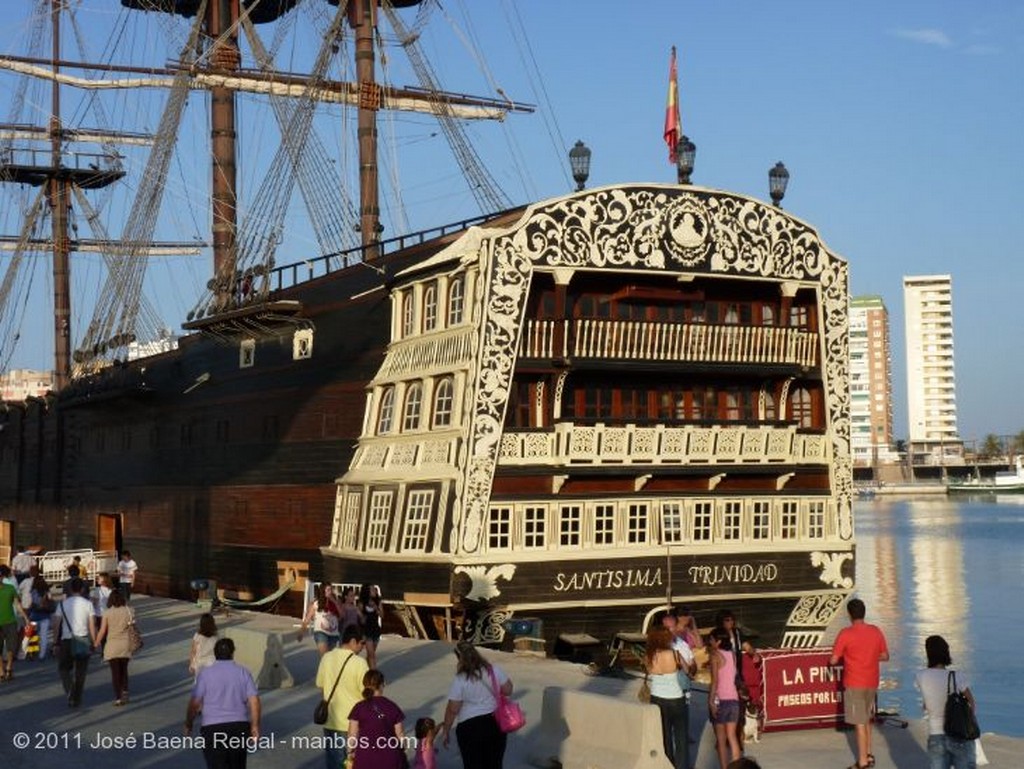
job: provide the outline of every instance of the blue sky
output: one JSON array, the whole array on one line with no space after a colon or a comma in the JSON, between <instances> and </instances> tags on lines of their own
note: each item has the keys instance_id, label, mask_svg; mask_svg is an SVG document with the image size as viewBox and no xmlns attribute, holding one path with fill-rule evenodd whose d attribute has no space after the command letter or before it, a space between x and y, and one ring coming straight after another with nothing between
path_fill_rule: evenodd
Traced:
<instances>
[{"instance_id":1,"label":"blue sky","mask_svg":"<svg viewBox=\"0 0 1024 769\"><path fill-rule=\"evenodd\" d=\"M562 194L571 188L565 153L577 138L593 149L590 185L674 180L661 136L670 48L677 46L683 130L698 146L693 183L767 198L767 169L781 159L792 174L785 209L816 227L830 247L850 261L853 293L882 295L891 314L896 436L907 436L903 356L902 275L952 274L960 431L966 441L1024 430L1024 411L1016 396L1024 375L1024 354L1018 341L1024 254L1016 228L1024 202L1021 141L1024 105L1024 4L1010 0L830 3L810 0L718 3L649 0L641 4L596 0L449 0L431 22L472 17L457 36L422 39L442 81L452 90L489 95L499 86L512 98L539 104L539 115L510 117L497 132L469 128L488 166L514 203ZM401 159L402 179L420 174L429 180L405 186L405 203L424 209L410 220L422 227L474 214L471 196L450 192L451 167L434 148L439 139L411 119L395 125L411 129ZM159 284L157 294L171 326L182 320L193 291ZM462 38L475 37L489 62L489 79L451 54ZM86 29L103 27L120 9L116 0L84 0L82 15ZM189 237L207 214L181 205L175 237ZM0 32L0 50L12 50L25 29L13 22ZM47 365L42 342L18 354L21 365ZM10 83L0 76L0 120L7 118ZM204 268L193 264L182 270L196 286L203 282ZM529 36L529 50L517 42L520 23ZM297 251L278 258L281 264L303 256Z\"/></svg>"}]
</instances>

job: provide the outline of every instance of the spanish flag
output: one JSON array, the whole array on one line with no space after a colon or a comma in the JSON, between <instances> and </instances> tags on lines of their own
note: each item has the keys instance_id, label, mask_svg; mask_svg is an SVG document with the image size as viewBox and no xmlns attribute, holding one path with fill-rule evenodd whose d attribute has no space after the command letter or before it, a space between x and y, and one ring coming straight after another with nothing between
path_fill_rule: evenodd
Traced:
<instances>
[{"instance_id":1,"label":"spanish flag","mask_svg":"<svg viewBox=\"0 0 1024 769\"><path fill-rule=\"evenodd\" d=\"M676 49L674 45L671 50L671 56L668 92L663 137L668 146L670 163L677 164L677 146L681 133L681 122L679 110L676 55Z\"/></svg>"}]
</instances>

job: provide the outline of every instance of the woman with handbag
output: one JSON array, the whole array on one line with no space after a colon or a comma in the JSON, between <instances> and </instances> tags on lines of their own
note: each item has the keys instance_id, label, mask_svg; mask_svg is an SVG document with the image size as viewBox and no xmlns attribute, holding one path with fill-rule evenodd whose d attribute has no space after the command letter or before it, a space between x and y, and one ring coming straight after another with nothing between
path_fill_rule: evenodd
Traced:
<instances>
[{"instance_id":1,"label":"woman with handbag","mask_svg":"<svg viewBox=\"0 0 1024 769\"><path fill-rule=\"evenodd\" d=\"M921 692L928 723L927 751L929 758L929 769L966 769L975 765L975 741L954 738L948 735L944 728L945 714L952 673L955 688L964 696L973 712L976 705L966 675L960 671L954 672L947 669L952 662L948 643L941 636L933 635L926 638L925 647L928 667L917 672L915 676L915 685Z\"/></svg>"},{"instance_id":2,"label":"woman with handbag","mask_svg":"<svg viewBox=\"0 0 1024 769\"><path fill-rule=\"evenodd\" d=\"M650 702L659 708L662 726L664 751L667 759L677 769L689 769L691 765L689 758L689 709L687 695L680 678L684 664L678 653L673 647L673 632L666 627L656 626L648 630L646 644L645 670L650 689Z\"/></svg>"},{"instance_id":3,"label":"woman with handbag","mask_svg":"<svg viewBox=\"0 0 1024 769\"><path fill-rule=\"evenodd\" d=\"M112 684L115 696L114 706L122 706L128 702L128 664L132 655L129 631L129 626L134 623L134 618L123 593L119 591L112 591L108 598L108 605L103 615L96 641L97 646L106 641L103 651L103 658L110 664Z\"/></svg>"},{"instance_id":4,"label":"woman with handbag","mask_svg":"<svg viewBox=\"0 0 1024 769\"><path fill-rule=\"evenodd\" d=\"M456 674L450 689L443 723L441 727L442 744L447 748L451 731L455 729L464 769L501 769L507 742L507 733L501 729L495 715L502 698L511 695L513 688L512 681L500 667L486 661L472 644L460 641L453 650L458 660Z\"/></svg>"}]
</instances>

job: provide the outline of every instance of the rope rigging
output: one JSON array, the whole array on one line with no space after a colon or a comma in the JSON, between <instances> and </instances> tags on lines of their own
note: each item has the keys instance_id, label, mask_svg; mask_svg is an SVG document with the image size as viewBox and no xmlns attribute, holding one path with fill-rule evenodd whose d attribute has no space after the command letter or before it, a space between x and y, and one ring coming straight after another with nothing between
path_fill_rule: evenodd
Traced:
<instances>
[{"instance_id":1,"label":"rope rigging","mask_svg":"<svg viewBox=\"0 0 1024 769\"><path fill-rule=\"evenodd\" d=\"M99 360L111 358L138 338L142 287L146 269L145 249L153 236L184 109L188 97L190 73L183 67L174 77L174 83L156 133L155 140L121 238L121 246L112 250L108 264L109 273L100 293L94 314L74 359L85 369ZM183 62L195 62L207 0L204 0L181 56Z\"/></svg>"}]
</instances>

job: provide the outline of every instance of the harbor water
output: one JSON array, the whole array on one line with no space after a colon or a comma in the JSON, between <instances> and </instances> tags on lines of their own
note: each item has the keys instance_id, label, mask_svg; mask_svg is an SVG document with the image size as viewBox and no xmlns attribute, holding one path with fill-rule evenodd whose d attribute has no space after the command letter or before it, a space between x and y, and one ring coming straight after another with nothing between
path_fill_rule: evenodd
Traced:
<instances>
[{"instance_id":1,"label":"harbor water","mask_svg":"<svg viewBox=\"0 0 1024 769\"><path fill-rule=\"evenodd\" d=\"M866 602L869 620L884 629L890 645L890 662L883 664L879 707L898 711L902 718L915 719L921 715L920 699L914 687L914 672L925 665L924 639L935 633L949 641L955 669L966 671L977 700L981 730L1020 737L1024 735L1024 665L1020 661L1024 633L1024 495L937 498L878 498L856 502L857 550L857 595Z\"/></svg>"}]
</instances>

